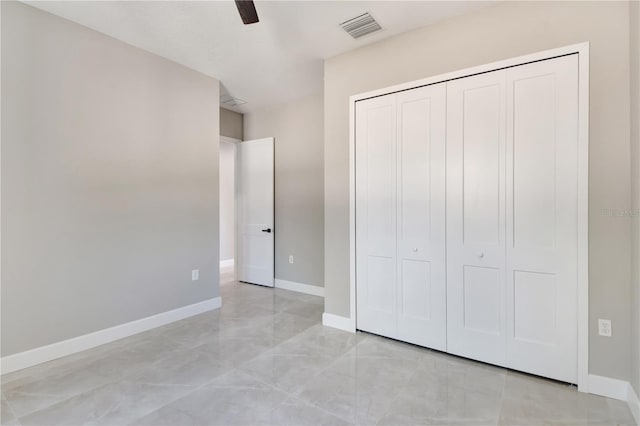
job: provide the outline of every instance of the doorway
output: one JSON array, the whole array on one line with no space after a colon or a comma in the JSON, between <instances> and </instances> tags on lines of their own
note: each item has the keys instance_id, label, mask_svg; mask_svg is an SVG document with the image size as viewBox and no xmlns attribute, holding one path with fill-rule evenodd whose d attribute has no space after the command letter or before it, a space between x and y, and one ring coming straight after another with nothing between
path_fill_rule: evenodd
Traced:
<instances>
[{"instance_id":1,"label":"doorway","mask_svg":"<svg viewBox=\"0 0 640 426\"><path fill-rule=\"evenodd\" d=\"M219 159L219 196L220 202L219 209L220 243L219 252L221 283L229 282L235 280L235 258L236 236L236 202L235 197L236 145L240 140L228 137L220 136Z\"/></svg>"}]
</instances>

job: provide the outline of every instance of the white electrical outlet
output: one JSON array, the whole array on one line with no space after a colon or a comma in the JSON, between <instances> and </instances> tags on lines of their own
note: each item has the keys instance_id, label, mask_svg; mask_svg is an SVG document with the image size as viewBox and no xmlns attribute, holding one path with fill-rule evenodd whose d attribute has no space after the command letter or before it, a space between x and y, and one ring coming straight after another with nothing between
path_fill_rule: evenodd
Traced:
<instances>
[{"instance_id":1,"label":"white electrical outlet","mask_svg":"<svg viewBox=\"0 0 640 426\"><path fill-rule=\"evenodd\" d=\"M600 319L598 320L599 330L599 335L602 336L611 337L612 335L612 331L611 320Z\"/></svg>"},{"instance_id":2,"label":"white electrical outlet","mask_svg":"<svg viewBox=\"0 0 640 426\"><path fill-rule=\"evenodd\" d=\"M294 257L293 255L289 255L289 263L292 264L294 263Z\"/></svg>"},{"instance_id":3,"label":"white electrical outlet","mask_svg":"<svg viewBox=\"0 0 640 426\"><path fill-rule=\"evenodd\" d=\"M192 270L191 273L192 281L197 281L199 278L199 270L195 269L197 270Z\"/></svg>"}]
</instances>

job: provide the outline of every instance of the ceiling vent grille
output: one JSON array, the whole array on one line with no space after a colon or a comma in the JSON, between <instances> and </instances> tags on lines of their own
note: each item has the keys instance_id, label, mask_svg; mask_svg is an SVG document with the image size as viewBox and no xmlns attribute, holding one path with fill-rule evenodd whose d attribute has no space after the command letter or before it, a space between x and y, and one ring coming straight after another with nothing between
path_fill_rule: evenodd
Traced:
<instances>
[{"instance_id":1,"label":"ceiling vent grille","mask_svg":"<svg viewBox=\"0 0 640 426\"><path fill-rule=\"evenodd\" d=\"M220 103L224 105L225 106L232 107L242 105L247 103L247 101L237 98L235 98L229 95L224 95L220 97Z\"/></svg>"},{"instance_id":2,"label":"ceiling vent grille","mask_svg":"<svg viewBox=\"0 0 640 426\"><path fill-rule=\"evenodd\" d=\"M350 35L355 39L359 38L374 32L382 30L382 28L374 18L368 13L365 13L361 15L341 23L340 26Z\"/></svg>"}]
</instances>

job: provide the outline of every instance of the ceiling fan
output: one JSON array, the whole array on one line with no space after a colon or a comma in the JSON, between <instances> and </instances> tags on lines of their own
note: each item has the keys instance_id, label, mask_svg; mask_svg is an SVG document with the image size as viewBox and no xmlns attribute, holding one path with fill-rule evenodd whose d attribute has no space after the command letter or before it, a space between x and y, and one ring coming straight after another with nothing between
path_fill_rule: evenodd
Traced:
<instances>
[{"instance_id":1,"label":"ceiling fan","mask_svg":"<svg viewBox=\"0 0 640 426\"><path fill-rule=\"evenodd\" d=\"M259 20L255 6L253 0L234 0L242 20L245 25L259 22Z\"/></svg>"}]
</instances>

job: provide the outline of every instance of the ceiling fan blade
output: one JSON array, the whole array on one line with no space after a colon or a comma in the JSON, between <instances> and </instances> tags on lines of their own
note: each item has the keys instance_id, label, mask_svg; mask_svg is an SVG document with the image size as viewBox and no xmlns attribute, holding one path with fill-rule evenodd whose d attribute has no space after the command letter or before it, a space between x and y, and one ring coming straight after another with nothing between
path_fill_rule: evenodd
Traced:
<instances>
[{"instance_id":1,"label":"ceiling fan blade","mask_svg":"<svg viewBox=\"0 0 640 426\"><path fill-rule=\"evenodd\" d=\"M259 22L259 20L255 6L253 0L235 0L235 3L244 24L251 24Z\"/></svg>"}]
</instances>

